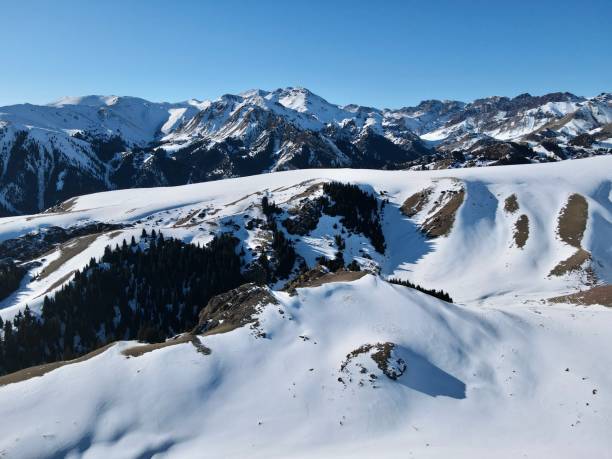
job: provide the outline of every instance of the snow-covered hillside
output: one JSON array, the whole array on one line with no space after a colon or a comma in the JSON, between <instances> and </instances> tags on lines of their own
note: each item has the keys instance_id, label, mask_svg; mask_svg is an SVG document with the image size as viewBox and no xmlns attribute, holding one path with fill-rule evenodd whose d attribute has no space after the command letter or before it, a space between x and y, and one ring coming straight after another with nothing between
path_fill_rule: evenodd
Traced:
<instances>
[{"instance_id":1,"label":"snow-covered hillside","mask_svg":"<svg viewBox=\"0 0 612 459\"><path fill-rule=\"evenodd\" d=\"M468 104L455 101L425 101L415 107L383 109L354 105L338 106L303 88L286 88L272 91L254 90L235 95L226 94L213 101L190 100L178 103L156 103L133 97L101 96L67 97L43 107L29 104L0 107L0 214L15 214L36 212L76 195L121 188L177 185L271 171L321 167L341 167L387 169L416 168L441 168L550 161L608 153L612 145L612 102L608 93L587 99L566 93L555 93L542 96L495 97L480 99Z\"/></svg>"},{"instance_id":2,"label":"snow-covered hillside","mask_svg":"<svg viewBox=\"0 0 612 459\"><path fill-rule=\"evenodd\" d=\"M538 301L573 291L596 282L612 283L612 248L608 242L612 229L611 179L612 157L605 156L574 162L421 172L332 169L293 171L170 188L120 190L78 197L43 214L0 219L0 241L55 227L72 228L99 222L127 226L95 234L62 264L53 263L67 248L60 246L36 260L41 263L28 274L32 280L3 302L2 316L27 304L34 307L42 301L41 295L69 280L69 274L86 264L90 258L101 256L105 246L139 236L143 228L158 230L191 243L207 243L218 231L234 233L246 247L256 252L265 236L259 228L247 229L248 218L261 218L261 198L266 195L286 210L282 219L291 217L291 209L304 209L305 204L321 195L320 184L335 180L355 183L389 203L382 214L381 224L388 247L384 254L378 253L363 234L344 233L338 217L321 216L315 228L304 235L285 233L296 245L296 251L312 267L321 254L332 259L337 250L333 235L340 234L346 239L345 260L357 259L363 266L384 276L405 278L423 285L443 286L458 303L474 305L509 304ZM577 248L559 238L559 217L572 193L585 197L589 211L579 246L590 254L589 259L561 275L551 275L551 271L575 252ZM423 234L423 225L443 207L452 191L463 190L464 195L448 235L432 239ZM409 217L401 208L408 198L424 190L430 197L421 210ZM527 221L527 239L521 248L516 241L518 220L523 214ZM516 198L518 209L513 212L506 209L506 202L512 195Z\"/></svg>"},{"instance_id":3,"label":"snow-covered hillside","mask_svg":"<svg viewBox=\"0 0 612 459\"><path fill-rule=\"evenodd\" d=\"M80 196L40 214L0 218L0 259L9 254L28 271L17 289L1 303L0 317L8 321L27 305L38 315L45 295L53 295L93 258L102 257L105 248L155 231L194 244L206 244L221 232L235 235L245 273L267 253L274 263L272 231L266 221L264 198L276 205L269 215L297 253L293 276L301 263L312 269L322 257L332 259L341 251L344 264L356 263L362 271L344 271L289 289L278 279L247 294L230 296L221 303L229 311L244 307L238 328L225 316L204 316L190 335L147 348L133 341L121 341L95 356L33 377L9 375L0 389L0 418L12 421L3 425L0 448L8 457L245 457L575 457L581 453L605 458L612 447L610 352L612 319L609 292L612 281L612 155L546 164L426 171L396 171L333 169L297 170L174 187L121 190ZM324 209L322 202L332 199L325 185L335 181L354 184L377 200L372 226L380 225L384 240L383 249L371 233ZM386 280L404 278L425 288L446 290L454 299L454 305Z\"/></svg>"},{"instance_id":4,"label":"snow-covered hillside","mask_svg":"<svg viewBox=\"0 0 612 459\"><path fill-rule=\"evenodd\" d=\"M299 289L297 296L274 292L275 303L260 307L257 330L245 327L227 333L200 337L198 343L210 351L200 352L190 341L128 358L121 352L139 344L125 341L82 363L70 364L40 377L0 387L0 412L3 422L0 450L8 457L31 458L50 457L125 458L148 457L275 457L433 457L482 458L545 457L574 458L581 453L604 458L610 450L611 356L610 312L599 308L533 307L513 311L467 308L444 303L404 287L390 285L370 274L351 283L330 283L317 288ZM394 345L381 366L372 356L388 342Z\"/></svg>"}]
</instances>

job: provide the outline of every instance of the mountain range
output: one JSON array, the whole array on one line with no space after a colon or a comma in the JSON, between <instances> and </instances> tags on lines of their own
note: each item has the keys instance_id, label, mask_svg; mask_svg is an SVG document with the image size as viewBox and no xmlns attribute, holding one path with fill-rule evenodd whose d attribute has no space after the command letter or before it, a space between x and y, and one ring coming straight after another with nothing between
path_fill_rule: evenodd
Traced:
<instances>
[{"instance_id":1,"label":"mountain range","mask_svg":"<svg viewBox=\"0 0 612 459\"><path fill-rule=\"evenodd\" d=\"M350 104L341 106L329 102L304 88L286 88L272 91L254 90L237 95L226 94L213 101L190 100L178 103L156 103L133 97L101 96L67 97L47 105L24 104L0 107L0 215L36 213L77 195L116 189L177 185L284 170L314 168L437 169L555 161L610 153L612 149L612 94L606 93L588 98L566 93L553 93L542 96L490 97L470 102L427 100L416 106L397 109L381 109Z\"/></svg>"}]
</instances>

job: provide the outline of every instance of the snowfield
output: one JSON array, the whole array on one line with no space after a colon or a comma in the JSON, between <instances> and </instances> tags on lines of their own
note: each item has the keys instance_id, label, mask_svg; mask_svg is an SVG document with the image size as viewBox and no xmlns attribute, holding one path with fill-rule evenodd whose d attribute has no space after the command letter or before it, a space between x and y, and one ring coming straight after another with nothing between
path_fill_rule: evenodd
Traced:
<instances>
[{"instance_id":1,"label":"snowfield","mask_svg":"<svg viewBox=\"0 0 612 459\"><path fill-rule=\"evenodd\" d=\"M368 275L357 281L299 290L296 297L275 293L279 304L266 306L260 314L260 328L267 336L259 339L249 327L200 339L213 352L202 356L190 342L127 358L120 351L136 343L121 343L86 362L66 366L40 377L0 388L0 411L4 422L0 449L9 457L82 457L91 458L176 457L470 457L577 457L581 454L610 458L612 358L608 350L612 344L610 312L598 307L583 309L560 307L527 308L512 312L454 306ZM341 366L348 354L363 345L394 342L394 357L404 359L407 370L396 380L388 379L368 356L360 360L366 372L351 361L343 372Z\"/></svg>"},{"instance_id":2,"label":"snowfield","mask_svg":"<svg viewBox=\"0 0 612 459\"><path fill-rule=\"evenodd\" d=\"M322 193L319 184L333 180L354 183L387 202L381 215L387 250L381 255L362 234L346 235L345 260L355 259L370 273L352 282L335 282L312 288L299 288L295 297L275 286L271 293L278 303L263 305L257 314L258 324L198 338L211 352L207 356L189 341L129 358L121 353L137 342L120 342L86 361L70 364L35 378L0 387L0 458L76 457L93 458L189 457L232 458L256 457L539 458L612 457L612 311L604 306L549 303L548 299L612 282L612 156L545 164L419 172L336 169L298 170L168 188L118 190L78 197L39 215L0 218L0 242L53 226L68 227L96 222L124 224L125 228L95 235L58 265L66 246L40 257L18 290L0 304L0 314L6 321L27 305L39 312L43 297L70 281L72 273L103 253L104 247L153 229L192 243L207 243L218 231L232 231L249 250L263 243L260 234L245 227L246 217L262 217L259 205L265 194L285 211ZM311 267L322 253L331 258L336 251L334 237L343 227L337 217L323 216L308 236L285 235L295 241L296 251ZM572 195L582 196L588 206L584 231L575 246L559 235L559 218ZM431 240L422 233L437 211L458 196L463 196L447 234ZM393 276L449 292L456 304L446 303L416 291L384 281ZM579 249L590 255L587 262L558 276L550 273ZM411 217L401 210L407 199L424 190L429 198ZM515 232L521 215L528 220L528 235L521 248ZM374 355L386 345L391 350L382 363ZM514 195L519 209L508 211L508 198ZM282 101L291 107L301 103L298 98Z\"/></svg>"}]
</instances>

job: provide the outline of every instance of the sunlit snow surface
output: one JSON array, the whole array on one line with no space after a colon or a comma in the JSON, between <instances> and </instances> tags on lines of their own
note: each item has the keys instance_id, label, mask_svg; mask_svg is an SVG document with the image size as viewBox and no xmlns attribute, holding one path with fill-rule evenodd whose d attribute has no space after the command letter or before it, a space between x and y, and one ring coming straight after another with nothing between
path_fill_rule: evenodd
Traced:
<instances>
[{"instance_id":1,"label":"sunlit snow surface","mask_svg":"<svg viewBox=\"0 0 612 459\"><path fill-rule=\"evenodd\" d=\"M262 191L284 208L292 205L291 199L322 180L350 181L390 201L383 212L387 254L377 254L366 239L355 235L347 239L346 256L369 254L383 277L392 275L448 291L458 305L451 305L369 275L351 283L334 283L311 289L300 289L295 297L275 291L279 304L265 307L259 320L267 338L257 338L248 327L201 339L213 352L202 356L190 342L127 359L119 351L136 343L121 343L84 363L69 365L38 378L0 388L0 451L8 457L224 457L509 457L609 457L612 446L612 372L612 311L599 306L552 305L541 301L583 287L581 276L549 277L550 269L573 252L556 234L557 216L572 192L584 195L589 205L589 219L582 244L598 262L594 268L600 281L612 283L612 156L550 164L425 172L345 170L301 170L169 188L122 190L79 197L68 212L0 219L0 239L8 239L49 225L68 226L95 221L135 223L119 234L102 236L46 279L29 283L2 304L2 317L9 318L27 303L37 311L44 291L94 256L101 256L105 245L153 228L191 242L208 242L213 232L238 226L237 235L250 248L258 245L257 234L245 230L244 215L258 216ZM444 189L461 183L467 194L449 237L427 240L417 231L423 212L408 220L398 209L409 195L429 187ZM339 370L347 354L363 345L393 341L408 370L396 381L388 379L372 362L367 369L378 377L375 383L358 384L364 376L354 368L349 377ZM311 264L319 254L335 254L332 234L337 220L325 216L310 235L298 241L297 250ZM513 245L512 234L517 215L528 214L531 234L523 250ZM192 226L176 225L194 211L208 209L207 216ZM511 193L517 195L520 211L509 216L503 202ZM55 251L31 277L60 254Z\"/></svg>"},{"instance_id":2,"label":"sunlit snow surface","mask_svg":"<svg viewBox=\"0 0 612 459\"><path fill-rule=\"evenodd\" d=\"M439 302L431 297L367 276L357 281L301 290L296 298L277 292L280 305L268 306L261 315L261 326L268 338L255 338L247 326L231 333L201 338L212 354L200 355L189 342L128 359L119 352L134 343L121 343L89 361L64 367L39 378L0 388L0 413L4 422L0 448L10 457L85 457L90 458L175 457L411 457L523 457L574 457L581 452L604 458L610 449L611 365L611 313L600 308L540 307L508 311L460 307ZM346 355L364 343L395 342L399 356L407 362L407 371L396 382L385 377L370 360L367 372L378 375L374 385L355 368L352 381L339 369Z\"/></svg>"}]
</instances>

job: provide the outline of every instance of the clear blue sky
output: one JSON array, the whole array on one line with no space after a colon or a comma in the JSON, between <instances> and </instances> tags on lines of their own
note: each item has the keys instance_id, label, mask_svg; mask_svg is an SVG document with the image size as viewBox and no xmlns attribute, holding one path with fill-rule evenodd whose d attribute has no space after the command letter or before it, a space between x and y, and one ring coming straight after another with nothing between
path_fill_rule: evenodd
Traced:
<instances>
[{"instance_id":1,"label":"clear blue sky","mask_svg":"<svg viewBox=\"0 0 612 459\"><path fill-rule=\"evenodd\" d=\"M289 1L219 1L120 0L40 1L16 0L0 4L0 42L2 46L0 73L0 105L23 102L45 103L66 95L103 94L134 95L157 101L178 101L194 97L203 99L253 88L271 89L288 86L304 86L333 102L390 107L408 106L428 97L467 100L486 95L516 95L524 91L536 94L564 90L586 96L612 90L612 0L446 1Z\"/></svg>"}]
</instances>

